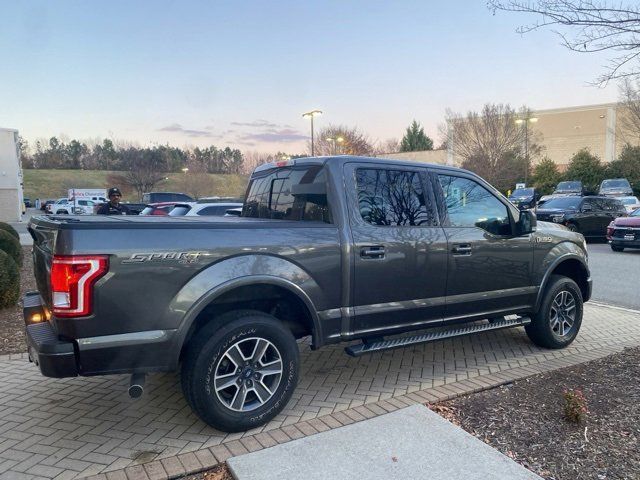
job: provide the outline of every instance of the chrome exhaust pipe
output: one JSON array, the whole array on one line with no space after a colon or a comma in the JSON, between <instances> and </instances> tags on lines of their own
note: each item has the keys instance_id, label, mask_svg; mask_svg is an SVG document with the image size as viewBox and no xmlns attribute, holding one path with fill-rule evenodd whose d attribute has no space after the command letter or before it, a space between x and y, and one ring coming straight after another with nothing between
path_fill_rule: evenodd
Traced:
<instances>
[{"instance_id":1,"label":"chrome exhaust pipe","mask_svg":"<svg viewBox=\"0 0 640 480\"><path fill-rule=\"evenodd\" d=\"M146 374L142 373L132 373L130 381L130 385L128 389L128 393L131 398L136 399L141 397L144 391L144 386L145 382Z\"/></svg>"}]
</instances>

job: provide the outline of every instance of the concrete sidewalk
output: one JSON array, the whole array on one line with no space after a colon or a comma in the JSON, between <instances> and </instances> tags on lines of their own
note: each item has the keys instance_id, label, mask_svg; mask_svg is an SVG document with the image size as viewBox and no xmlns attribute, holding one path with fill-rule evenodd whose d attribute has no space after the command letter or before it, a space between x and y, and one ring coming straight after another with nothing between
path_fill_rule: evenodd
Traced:
<instances>
[{"instance_id":1,"label":"concrete sidewalk","mask_svg":"<svg viewBox=\"0 0 640 480\"><path fill-rule=\"evenodd\" d=\"M538 476L422 405L415 405L352 425L336 429L256 452L232 458L227 462L236 480L294 480L357 479L365 477L370 480L444 479L457 480L491 479L496 480L541 480Z\"/></svg>"}]
</instances>

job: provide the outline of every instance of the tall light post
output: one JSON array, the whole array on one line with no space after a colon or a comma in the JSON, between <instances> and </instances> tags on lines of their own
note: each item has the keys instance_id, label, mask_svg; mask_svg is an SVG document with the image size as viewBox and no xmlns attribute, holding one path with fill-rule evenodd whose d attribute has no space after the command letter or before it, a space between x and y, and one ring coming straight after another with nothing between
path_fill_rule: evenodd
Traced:
<instances>
[{"instance_id":1,"label":"tall light post","mask_svg":"<svg viewBox=\"0 0 640 480\"><path fill-rule=\"evenodd\" d=\"M525 116L516 119L516 124L523 124L525 129L525 161L526 163L525 168L525 172L524 181L526 187L527 185L528 176L529 164L530 166L529 157L529 149L528 132L530 123L536 123L538 120L538 118L531 115L531 112L527 111Z\"/></svg>"},{"instance_id":2,"label":"tall light post","mask_svg":"<svg viewBox=\"0 0 640 480\"><path fill-rule=\"evenodd\" d=\"M303 118L310 118L311 124L311 156L314 156L314 117L323 113L321 110L316 109L305 113L303 114Z\"/></svg>"},{"instance_id":3,"label":"tall light post","mask_svg":"<svg viewBox=\"0 0 640 480\"><path fill-rule=\"evenodd\" d=\"M337 144L341 144L344 142L344 138L341 136L339 136L335 138L331 137L327 137L326 140L332 142L333 150L333 154L336 155L337 153Z\"/></svg>"}]
</instances>

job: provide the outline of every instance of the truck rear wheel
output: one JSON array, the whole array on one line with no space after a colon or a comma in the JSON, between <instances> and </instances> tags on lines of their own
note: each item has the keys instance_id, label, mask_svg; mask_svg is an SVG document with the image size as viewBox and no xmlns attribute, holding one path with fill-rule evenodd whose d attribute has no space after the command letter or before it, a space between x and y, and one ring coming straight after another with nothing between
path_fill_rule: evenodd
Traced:
<instances>
[{"instance_id":1,"label":"truck rear wheel","mask_svg":"<svg viewBox=\"0 0 640 480\"><path fill-rule=\"evenodd\" d=\"M581 291L576 283L570 278L558 275L552 275L547 286L538 312L534 315L530 324L525 327L527 335L535 344L546 348L557 349L567 347L576 337L581 325L583 313L583 303Z\"/></svg>"},{"instance_id":2,"label":"truck rear wheel","mask_svg":"<svg viewBox=\"0 0 640 480\"><path fill-rule=\"evenodd\" d=\"M196 339L189 347L182 365L182 385L184 394L194 411L203 421L217 429L228 432L245 431L267 423L283 409L289 400L297 384L299 365L299 353L296 341L291 332L277 319L261 312L251 311L229 312L196 333Z\"/></svg>"}]
</instances>

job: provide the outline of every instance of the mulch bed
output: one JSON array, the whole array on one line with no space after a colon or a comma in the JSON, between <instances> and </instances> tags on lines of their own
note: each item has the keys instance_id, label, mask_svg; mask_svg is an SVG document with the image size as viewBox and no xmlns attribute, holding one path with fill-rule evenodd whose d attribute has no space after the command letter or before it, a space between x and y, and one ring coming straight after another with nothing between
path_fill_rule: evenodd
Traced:
<instances>
[{"instance_id":1,"label":"mulch bed","mask_svg":"<svg viewBox=\"0 0 640 480\"><path fill-rule=\"evenodd\" d=\"M24 321L22 315L22 305L16 305L16 306L0 310L0 355L12 353L21 353L26 351L26 346L24 328ZM32 291L37 290L33 273L33 265L31 253L31 247L23 247L24 258L20 273L21 291L20 300L26 291Z\"/></svg>"},{"instance_id":2,"label":"mulch bed","mask_svg":"<svg viewBox=\"0 0 640 480\"><path fill-rule=\"evenodd\" d=\"M588 479L640 479L640 348L632 348L605 358L531 377L501 387L429 406L435 411L537 474L549 480ZM563 391L581 389L586 399L588 412L580 425L565 420Z\"/></svg>"},{"instance_id":3,"label":"mulch bed","mask_svg":"<svg viewBox=\"0 0 640 480\"><path fill-rule=\"evenodd\" d=\"M185 480L233 480L233 476L231 475L230 471L225 463L218 465L212 469L202 473L190 475L182 478Z\"/></svg>"}]
</instances>

